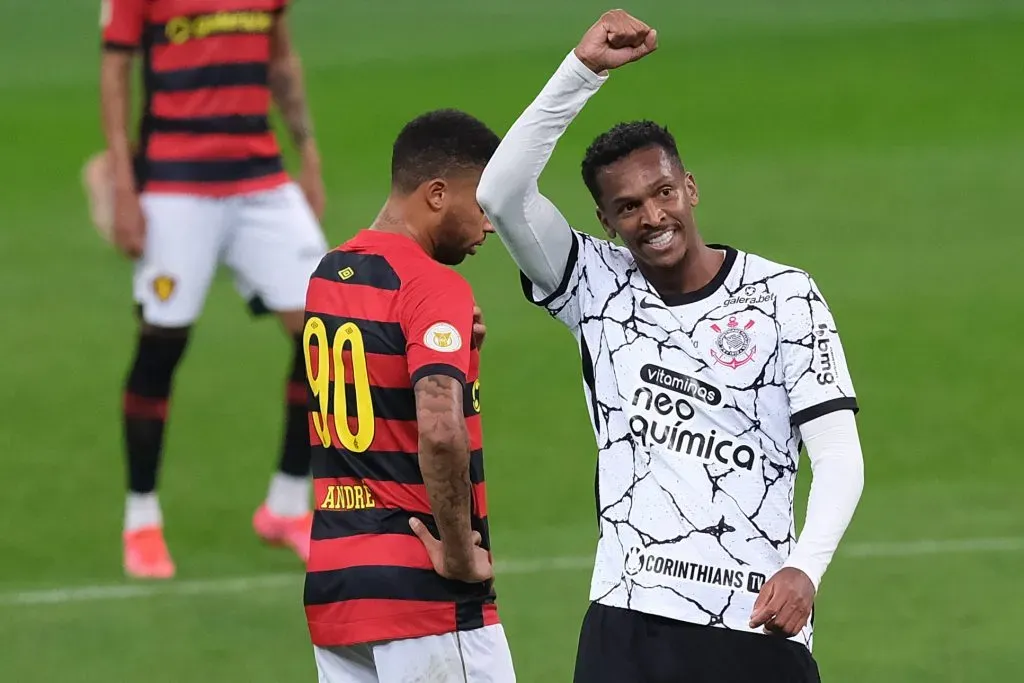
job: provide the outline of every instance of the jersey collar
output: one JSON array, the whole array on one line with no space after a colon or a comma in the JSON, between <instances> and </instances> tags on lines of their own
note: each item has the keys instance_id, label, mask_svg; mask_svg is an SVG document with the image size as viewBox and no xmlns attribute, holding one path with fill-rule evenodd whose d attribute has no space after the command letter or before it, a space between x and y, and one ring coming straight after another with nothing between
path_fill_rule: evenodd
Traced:
<instances>
[{"instance_id":1,"label":"jersey collar","mask_svg":"<svg viewBox=\"0 0 1024 683\"><path fill-rule=\"evenodd\" d=\"M666 305L672 307L695 303L712 295L722 286L730 274L737 257L737 250L727 245L715 244L707 244L711 248L725 251L725 258L717 273L706 285L695 291L670 295L662 299Z\"/></svg>"}]
</instances>

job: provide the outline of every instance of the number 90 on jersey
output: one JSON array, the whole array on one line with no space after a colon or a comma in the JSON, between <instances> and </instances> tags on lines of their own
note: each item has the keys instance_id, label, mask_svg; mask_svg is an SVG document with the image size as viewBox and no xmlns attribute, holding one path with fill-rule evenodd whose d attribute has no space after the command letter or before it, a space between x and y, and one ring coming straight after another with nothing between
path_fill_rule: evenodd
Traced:
<instances>
[{"instance_id":1,"label":"number 90 on jersey","mask_svg":"<svg viewBox=\"0 0 1024 683\"><path fill-rule=\"evenodd\" d=\"M315 430L324 446L341 448L358 453L366 451L374 439L374 416L363 336L358 326L351 322L343 323L335 333L333 339L328 339L327 327L321 318L314 316L307 319L303 334L307 381L319 407L312 417ZM355 397L356 430L352 431L349 419L348 397L345 385L349 383L353 384ZM348 377L343 357L347 346L351 357L351 377ZM336 372L333 387L333 415L329 415L332 384L330 377L332 366ZM340 443L334 443L328 419L333 419L334 430Z\"/></svg>"}]
</instances>

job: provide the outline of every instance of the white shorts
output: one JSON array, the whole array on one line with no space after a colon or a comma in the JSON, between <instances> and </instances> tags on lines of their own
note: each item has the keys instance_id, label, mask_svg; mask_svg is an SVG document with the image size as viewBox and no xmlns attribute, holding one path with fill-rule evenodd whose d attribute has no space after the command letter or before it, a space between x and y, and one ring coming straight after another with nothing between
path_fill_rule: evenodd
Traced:
<instances>
[{"instance_id":1,"label":"white shorts","mask_svg":"<svg viewBox=\"0 0 1024 683\"><path fill-rule=\"evenodd\" d=\"M309 278L327 249L325 237L302 192L296 184L291 182L270 190L226 197L208 197L195 195L142 193L141 203L146 222L145 254L136 262L133 287L135 301L141 305L143 321L164 328L190 326L199 316L218 266L222 262L232 270L239 294L257 308L277 312L303 309Z\"/></svg>"},{"instance_id":2,"label":"white shorts","mask_svg":"<svg viewBox=\"0 0 1024 683\"><path fill-rule=\"evenodd\" d=\"M313 647L320 683L516 683L511 655L502 625L495 624L468 631L348 647L328 648Z\"/></svg>"}]
</instances>

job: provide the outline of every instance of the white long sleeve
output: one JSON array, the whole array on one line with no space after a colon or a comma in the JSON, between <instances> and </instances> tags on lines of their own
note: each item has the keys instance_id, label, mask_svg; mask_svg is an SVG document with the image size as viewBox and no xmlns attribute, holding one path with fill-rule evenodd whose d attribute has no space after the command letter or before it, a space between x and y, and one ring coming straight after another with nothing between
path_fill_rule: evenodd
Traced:
<instances>
[{"instance_id":1,"label":"white long sleeve","mask_svg":"<svg viewBox=\"0 0 1024 683\"><path fill-rule=\"evenodd\" d=\"M862 493L864 480L864 463L855 418L852 411L841 410L818 417L800 426L800 431L812 467L812 479L804 526L794 549L783 566L798 568L809 576L816 590L852 518Z\"/></svg>"},{"instance_id":2,"label":"white long sleeve","mask_svg":"<svg viewBox=\"0 0 1024 683\"><path fill-rule=\"evenodd\" d=\"M609 76L595 74L570 52L538 95L507 132L481 177L477 195L478 201L519 268L539 290L549 293L556 289L563 275L574 237L565 217L538 189L538 178L550 157L557 141L588 100Z\"/></svg>"}]
</instances>

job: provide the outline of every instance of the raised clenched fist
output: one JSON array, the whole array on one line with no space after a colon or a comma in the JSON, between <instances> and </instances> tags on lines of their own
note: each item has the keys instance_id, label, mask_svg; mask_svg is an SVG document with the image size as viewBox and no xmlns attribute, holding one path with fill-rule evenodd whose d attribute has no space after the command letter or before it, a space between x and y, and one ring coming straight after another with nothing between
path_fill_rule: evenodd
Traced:
<instances>
[{"instance_id":1,"label":"raised clenched fist","mask_svg":"<svg viewBox=\"0 0 1024 683\"><path fill-rule=\"evenodd\" d=\"M640 59L657 49L657 32L646 24L622 10L615 9L604 13L599 19L583 36L574 51L578 59L595 73L616 68Z\"/></svg>"}]
</instances>

